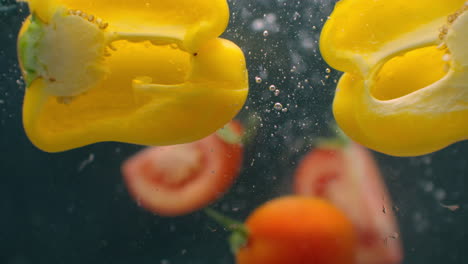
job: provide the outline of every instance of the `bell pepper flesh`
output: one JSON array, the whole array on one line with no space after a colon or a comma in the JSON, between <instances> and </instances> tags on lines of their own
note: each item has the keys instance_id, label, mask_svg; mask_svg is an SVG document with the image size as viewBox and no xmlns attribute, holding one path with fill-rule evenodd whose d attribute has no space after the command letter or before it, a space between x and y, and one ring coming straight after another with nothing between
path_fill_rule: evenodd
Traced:
<instances>
[{"instance_id":1,"label":"bell pepper flesh","mask_svg":"<svg viewBox=\"0 0 468 264\"><path fill-rule=\"evenodd\" d=\"M46 151L53 152L63 151L101 141L116 141L147 145L167 145L190 142L211 134L233 118L245 102L248 91L248 77L243 53L234 43L217 37L226 28L228 17L227 1L135 1L130 5L128 1L102 1L92 4L88 1L49 1L45 4L29 0L33 16L24 24L19 37L19 53L24 75L30 82L26 90L23 111L23 122L27 135L36 146ZM43 25L43 33L37 37L28 30L35 15ZM30 65L36 68L38 76L30 78Z\"/></svg>"},{"instance_id":2,"label":"bell pepper flesh","mask_svg":"<svg viewBox=\"0 0 468 264\"><path fill-rule=\"evenodd\" d=\"M454 143L468 138L468 52L466 48L468 32L467 3L463 1L441 1L431 0L430 6L426 1L344 0L339 2L323 30L321 38L321 49L324 57L330 65L345 72L337 86L333 107L334 116L345 133L356 141L377 151L396 156L413 156L431 153Z\"/></svg>"}]
</instances>

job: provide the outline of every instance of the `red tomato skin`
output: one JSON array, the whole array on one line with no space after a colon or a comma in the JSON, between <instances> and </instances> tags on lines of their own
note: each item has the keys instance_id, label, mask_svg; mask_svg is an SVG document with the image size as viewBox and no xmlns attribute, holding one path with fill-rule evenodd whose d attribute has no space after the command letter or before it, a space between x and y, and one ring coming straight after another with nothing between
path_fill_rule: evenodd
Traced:
<instances>
[{"instance_id":1,"label":"red tomato skin","mask_svg":"<svg viewBox=\"0 0 468 264\"><path fill-rule=\"evenodd\" d=\"M237 264L355 264L355 250L356 238L352 224L345 214L325 200L305 197L288 196L273 200L260 207L251 214L245 223L249 231L249 237L247 245L239 250L236 256Z\"/></svg>"},{"instance_id":2,"label":"red tomato skin","mask_svg":"<svg viewBox=\"0 0 468 264\"><path fill-rule=\"evenodd\" d=\"M351 143L343 147L327 147L314 149L303 158L296 171L294 178L294 193L303 195L319 197L329 200L344 211L352 220L357 230L359 240L357 257L359 264L396 264L401 263L403 256L401 242L398 238L399 231L393 211L391 199L387 191L378 167L370 151L355 143Z\"/></svg>"},{"instance_id":3,"label":"red tomato skin","mask_svg":"<svg viewBox=\"0 0 468 264\"><path fill-rule=\"evenodd\" d=\"M131 196L136 200L141 207L158 215L171 217L188 214L206 206L224 194L230 187L239 173L241 168L243 157L243 146L241 143L235 144L231 144L224 141L215 133L201 140L183 145L188 148L194 148L200 151L203 156L203 164L200 164L201 169L196 175L192 175L188 181L179 186L171 186L157 183L150 177L141 174L141 166L144 160L153 158L152 152L158 151L174 146L156 147L150 147L138 153L125 162L122 167L122 172L126 184ZM233 122L237 132L242 133L242 126L237 122Z\"/></svg>"}]
</instances>

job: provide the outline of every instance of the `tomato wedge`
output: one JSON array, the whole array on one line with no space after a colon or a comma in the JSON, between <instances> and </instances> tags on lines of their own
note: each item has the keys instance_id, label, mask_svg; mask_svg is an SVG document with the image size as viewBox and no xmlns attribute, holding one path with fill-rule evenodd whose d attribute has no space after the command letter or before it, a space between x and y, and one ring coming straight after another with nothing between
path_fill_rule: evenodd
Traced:
<instances>
[{"instance_id":1,"label":"tomato wedge","mask_svg":"<svg viewBox=\"0 0 468 264\"><path fill-rule=\"evenodd\" d=\"M370 152L362 146L352 142L341 145L335 145L319 147L307 154L299 164L294 177L294 189L297 194L319 197L329 200L344 211L350 218L356 227L359 241L357 256L359 264L396 264L402 261L402 250L397 223L393 212L392 203L383 181L377 165Z\"/></svg>"},{"instance_id":2,"label":"tomato wedge","mask_svg":"<svg viewBox=\"0 0 468 264\"><path fill-rule=\"evenodd\" d=\"M240 141L243 128L240 123L234 121L218 132L198 141L186 144L157 147L150 147L138 153L123 164L122 171L125 181L131 195L143 208L162 216L176 216L190 213L204 207L218 198L230 187L239 173L243 157L243 147Z\"/></svg>"}]
</instances>

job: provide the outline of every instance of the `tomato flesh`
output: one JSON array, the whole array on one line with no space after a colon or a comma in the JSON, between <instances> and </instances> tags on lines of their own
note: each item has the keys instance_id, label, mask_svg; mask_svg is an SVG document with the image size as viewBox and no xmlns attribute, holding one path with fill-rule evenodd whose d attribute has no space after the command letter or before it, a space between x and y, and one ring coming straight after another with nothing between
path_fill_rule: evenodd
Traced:
<instances>
[{"instance_id":1,"label":"tomato flesh","mask_svg":"<svg viewBox=\"0 0 468 264\"><path fill-rule=\"evenodd\" d=\"M125 181L130 193L143 208L162 216L176 216L190 213L204 207L218 198L230 187L240 171L243 155L243 146L239 143L230 144L224 141L215 133L201 140L187 144L159 147L150 147L137 154L125 162L122 167L122 171ZM233 127L240 127L239 124ZM242 132L236 129L238 133Z\"/></svg>"},{"instance_id":2,"label":"tomato flesh","mask_svg":"<svg viewBox=\"0 0 468 264\"><path fill-rule=\"evenodd\" d=\"M152 157L142 161L140 173L144 174L148 178L147 180L157 185L163 185L169 188L179 188L191 181L196 177L199 176L201 170L206 161L203 153L198 149L196 144L184 144L174 146L149 149L148 157Z\"/></svg>"},{"instance_id":3,"label":"tomato flesh","mask_svg":"<svg viewBox=\"0 0 468 264\"><path fill-rule=\"evenodd\" d=\"M392 210L392 203L383 181L376 163L369 151L356 143L350 143L345 146L339 147L325 147L315 149L305 156L299 165L295 173L294 188L296 194L321 197L330 201L345 212L352 220L356 228L359 242L357 250L358 264L397 264L402 262L402 249L400 240L395 239L399 232L396 220Z\"/></svg>"}]
</instances>

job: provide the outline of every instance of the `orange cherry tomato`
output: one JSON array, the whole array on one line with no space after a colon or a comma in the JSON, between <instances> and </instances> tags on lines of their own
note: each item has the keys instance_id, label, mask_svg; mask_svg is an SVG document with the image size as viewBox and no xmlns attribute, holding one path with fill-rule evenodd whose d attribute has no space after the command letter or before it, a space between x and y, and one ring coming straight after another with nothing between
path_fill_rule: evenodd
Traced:
<instances>
[{"instance_id":1,"label":"orange cherry tomato","mask_svg":"<svg viewBox=\"0 0 468 264\"><path fill-rule=\"evenodd\" d=\"M272 200L254 211L245 224L248 231L248 243L236 253L237 264L355 264L355 237L354 228L347 216L334 206L324 200L307 197L295 196L290 196Z\"/></svg>"},{"instance_id":2,"label":"orange cherry tomato","mask_svg":"<svg viewBox=\"0 0 468 264\"><path fill-rule=\"evenodd\" d=\"M359 264L396 264L401 263L403 256L401 242L397 222L393 213L392 203L377 165L370 152L362 146L352 142L341 145L318 147L307 154L299 164L294 177L294 189L296 194L318 197L328 200L346 213L353 222L358 234L357 257Z\"/></svg>"},{"instance_id":3,"label":"orange cherry tomato","mask_svg":"<svg viewBox=\"0 0 468 264\"><path fill-rule=\"evenodd\" d=\"M231 122L229 126L223 129L231 129L234 134L238 136L238 141L229 143L218 133L213 134L201 140L186 144L157 147L150 147L137 154L125 162L122 167L122 172L131 195L144 208L161 216L176 216L189 213L204 207L218 198L230 187L240 171L243 155L243 147L239 140L243 129L239 122Z\"/></svg>"}]
</instances>

